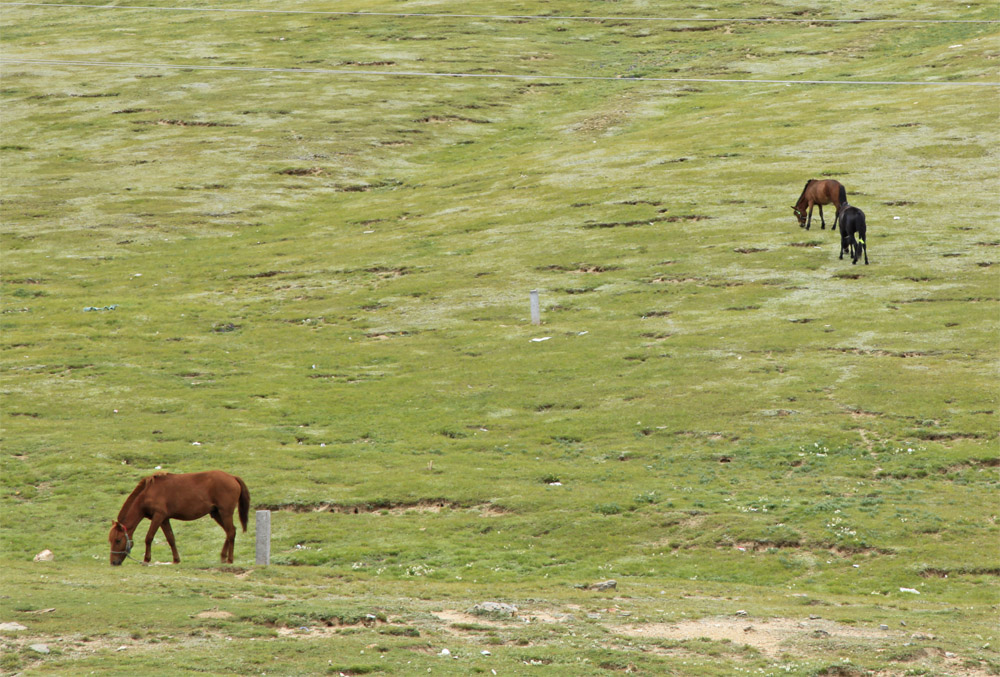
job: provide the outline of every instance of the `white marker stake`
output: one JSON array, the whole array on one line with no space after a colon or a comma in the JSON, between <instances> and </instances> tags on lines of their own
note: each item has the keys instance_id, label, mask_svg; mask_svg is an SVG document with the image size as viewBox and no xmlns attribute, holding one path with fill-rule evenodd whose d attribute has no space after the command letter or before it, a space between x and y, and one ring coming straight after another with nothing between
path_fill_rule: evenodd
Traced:
<instances>
[{"instance_id":1,"label":"white marker stake","mask_svg":"<svg viewBox=\"0 0 1000 677\"><path fill-rule=\"evenodd\" d=\"M538 290L530 290L530 297L531 321L532 325L540 325L540 312L539 295Z\"/></svg>"},{"instance_id":2,"label":"white marker stake","mask_svg":"<svg viewBox=\"0 0 1000 677\"><path fill-rule=\"evenodd\" d=\"M256 530L256 554L255 563L258 565L270 565L270 522L271 512L268 510L260 510L255 512Z\"/></svg>"}]
</instances>

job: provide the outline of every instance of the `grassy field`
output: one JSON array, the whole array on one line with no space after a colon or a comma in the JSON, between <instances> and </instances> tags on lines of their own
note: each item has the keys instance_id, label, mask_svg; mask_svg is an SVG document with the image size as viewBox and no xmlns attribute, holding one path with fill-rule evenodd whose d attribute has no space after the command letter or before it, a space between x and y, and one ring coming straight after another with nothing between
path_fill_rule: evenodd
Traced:
<instances>
[{"instance_id":1,"label":"grassy field","mask_svg":"<svg viewBox=\"0 0 1000 677\"><path fill-rule=\"evenodd\" d=\"M326 3L252 3L273 13L19 6L0 7L2 451L0 455L0 621L25 627L0 631L3 674L357 674L1000 675L997 497L998 123L1000 79L997 5L988 2L688 3L603 2L464 3L359 1L332 9L397 14L335 15ZM258 509L272 509L272 565L254 566L253 531L237 536L235 566L218 565L223 533L210 519L175 525L181 565L109 567L107 531L122 502L142 476L216 468L242 476ZM869 267L839 260L839 231L799 228L790 209L808 178L836 177L868 218ZM542 324L530 324L529 290L539 289ZM486 601L517 606L515 614L476 608ZM158 536L152 558L168 562L170 549ZM728 80L823 81L828 84L736 83ZM247 4L219 0L204 7L246 9ZM966 20L959 23L905 23L891 19ZM524 18L544 14L602 19ZM31 561L44 548L56 561Z\"/></svg>"}]
</instances>

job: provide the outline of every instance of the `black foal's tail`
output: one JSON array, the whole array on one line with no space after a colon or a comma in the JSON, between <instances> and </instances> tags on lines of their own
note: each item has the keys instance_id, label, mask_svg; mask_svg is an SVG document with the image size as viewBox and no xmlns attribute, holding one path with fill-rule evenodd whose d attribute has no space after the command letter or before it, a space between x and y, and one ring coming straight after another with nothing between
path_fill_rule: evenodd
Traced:
<instances>
[{"instance_id":1,"label":"black foal's tail","mask_svg":"<svg viewBox=\"0 0 1000 677\"><path fill-rule=\"evenodd\" d=\"M248 488L241 478L237 477L241 490L239 498L239 502L238 506L239 510L239 516L243 532L247 531L248 516L250 504L250 497Z\"/></svg>"},{"instance_id":2,"label":"black foal's tail","mask_svg":"<svg viewBox=\"0 0 1000 677\"><path fill-rule=\"evenodd\" d=\"M846 194L846 190L841 183L839 190L839 199L842 206L846 205L847 201Z\"/></svg>"}]
</instances>

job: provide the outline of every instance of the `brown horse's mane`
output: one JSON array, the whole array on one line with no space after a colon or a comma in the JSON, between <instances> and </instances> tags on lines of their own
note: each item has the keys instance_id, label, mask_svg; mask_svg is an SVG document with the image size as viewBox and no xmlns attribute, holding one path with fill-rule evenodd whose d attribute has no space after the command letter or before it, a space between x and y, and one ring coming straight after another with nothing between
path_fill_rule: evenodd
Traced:
<instances>
[{"instance_id":1,"label":"brown horse's mane","mask_svg":"<svg viewBox=\"0 0 1000 677\"><path fill-rule=\"evenodd\" d=\"M166 472L158 472L153 475L143 478L139 482L125 501L120 511L117 519L120 523L127 516L128 512L132 505L141 493L152 483L155 478L170 474Z\"/></svg>"},{"instance_id":2,"label":"brown horse's mane","mask_svg":"<svg viewBox=\"0 0 1000 677\"><path fill-rule=\"evenodd\" d=\"M801 204L804 198L805 193L809 185L815 181L814 179L809 179L806 183L796 205L797 208L799 204Z\"/></svg>"}]
</instances>

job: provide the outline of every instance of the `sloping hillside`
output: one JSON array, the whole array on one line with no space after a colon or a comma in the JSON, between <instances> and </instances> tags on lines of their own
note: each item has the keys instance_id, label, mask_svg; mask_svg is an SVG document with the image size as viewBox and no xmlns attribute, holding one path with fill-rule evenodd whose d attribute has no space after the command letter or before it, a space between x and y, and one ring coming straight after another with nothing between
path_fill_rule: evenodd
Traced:
<instances>
[{"instance_id":1,"label":"sloping hillside","mask_svg":"<svg viewBox=\"0 0 1000 677\"><path fill-rule=\"evenodd\" d=\"M843 3L831 8L787 2L693 6L676 3L357 3L231 3L174 8L4 4L0 20L2 83L2 520L3 601L0 620L28 628L2 632L4 671L38 674L113 671L312 674L419 673L576 674L996 674L997 304L997 12L991 3ZM253 532L237 536L235 568L216 565L223 534L210 519L176 525L179 567L108 567L107 527L141 476L221 467L246 479L255 507L273 510L272 566L254 567ZM808 178L837 178L867 217L869 266L839 259L840 231L799 228L791 209ZM484 600L516 605L517 614L472 609ZM540 291L541 325L530 324L529 291ZM168 545L158 536L153 560L168 560ZM46 547L55 562L31 562Z\"/></svg>"}]
</instances>

